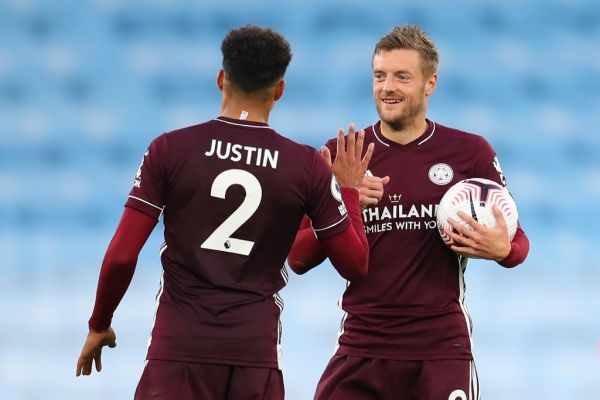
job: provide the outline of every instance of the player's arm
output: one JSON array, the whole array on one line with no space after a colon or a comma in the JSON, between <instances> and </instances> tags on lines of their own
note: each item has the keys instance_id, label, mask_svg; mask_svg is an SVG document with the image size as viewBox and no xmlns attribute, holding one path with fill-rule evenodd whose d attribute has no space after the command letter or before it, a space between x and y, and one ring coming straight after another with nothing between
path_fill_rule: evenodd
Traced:
<instances>
[{"instance_id":1,"label":"player's arm","mask_svg":"<svg viewBox=\"0 0 600 400\"><path fill-rule=\"evenodd\" d=\"M365 275L368 268L368 244L364 231L360 208L358 188L361 182L373 152L374 145L370 144L364 156L361 160L364 137L364 131L359 132L358 137L355 137L355 129L352 124L349 129L348 142L346 147L343 129L338 132L336 159L332 166L332 170L341 188L342 198L347 209L351 224L344 230L336 235L318 241L306 218L302 223L288 257L288 262L291 268L297 273L303 273L320 264L328 255L336 269L346 279L353 280ZM322 153L327 162L331 165L331 155L327 147L322 147Z\"/></svg>"},{"instance_id":2,"label":"player's arm","mask_svg":"<svg viewBox=\"0 0 600 400\"><path fill-rule=\"evenodd\" d=\"M516 266L524 262L528 254L530 246L528 238L518 223L516 232L514 237L511 243L511 248L509 254L498 262L501 265L507 268L511 268Z\"/></svg>"},{"instance_id":3,"label":"player's arm","mask_svg":"<svg viewBox=\"0 0 600 400\"><path fill-rule=\"evenodd\" d=\"M298 274L302 274L319 265L329 256L333 265L343 278L353 280L365 275L367 271L368 259L368 242L365 234L360 210L359 193L355 188L341 188L342 198L347 209L351 223L345 230L334 236L320 240L316 236L307 217L304 218L288 257L288 263L293 271Z\"/></svg>"},{"instance_id":4,"label":"player's arm","mask_svg":"<svg viewBox=\"0 0 600 400\"><path fill-rule=\"evenodd\" d=\"M365 276L368 271L369 247L364 228L361 212L358 189L346 187L341 189L343 200L346 206L351 223L345 230L338 234L320 241L325 252L329 257L332 264L341 276L350 281L358 279Z\"/></svg>"},{"instance_id":5,"label":"player's arm","mask_svg":"<svg viewBox=\"0 0 600 400\"><path fill-rule=\"evenodd\" d=\"M101 352L103 346L116 347L116 336L110 325L113 314L126 291L133 276L139 253L157 223L156 219L130 207L126 207L116 230L115 234L108 247L101 268L96 295L95 305L89 323L89 332L77 364L76 375L91 375L92 365L95 361L96 371L101 372Z\"/></svg>"},{"instance_id":6,"label":"player's arm","mask_svg":"<svg viewBox=\"0 0 600 400\"><path fill-rule=\"evenodd\" d=\"M302 221L291 249L288 254L287 260L290 267L296 274L303 274L322 263L327 257L327 253L316 236L311 226L311 221L306 215Z\"/></svg>"},{"instance_id":7,"label":"player's arm","mask_svg":"<svg viewBox=\"0 0 600 400\"><path fill-rule=\"evenodd\" d=\"M452 232L451 238L455 239L455 246L450 247L456 252L468 256L494 260L505 267L513 268L525 260L529 251L529 241L519 223L515 235L511 241L508 235L505 221L503 215L495 205L493 210L497 223L495 227L489 228L482 225L466 214L459 212L459 216L475 229L471 230L454 222L450 222L456 232ZM480 176L497 182L504 186L508 185L498 158L492 147L484 138L479 137L478 149L475 153L479 158L471 176Z\"/></svg>"}]
</instances>

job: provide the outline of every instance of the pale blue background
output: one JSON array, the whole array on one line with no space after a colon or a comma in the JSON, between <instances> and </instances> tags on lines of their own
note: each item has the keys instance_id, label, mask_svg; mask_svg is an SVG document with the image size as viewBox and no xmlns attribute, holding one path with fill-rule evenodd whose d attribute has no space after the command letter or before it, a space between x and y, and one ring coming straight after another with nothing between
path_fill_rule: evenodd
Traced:
<instances>
[{"instance_id":1,"label":"pale blue background","mask_svg":"<svg viewBox=\"0 0 600 400\"><path fill-rule=\"evenodd\" d=\"M86 323L93 304L98 271L142 155L150 140L162 132L218 116L220 95L214 82L221 60L219 45L226 30L250 22L274 27L290 40L295 54L287 76L287 92L272 114L271 125L294 139L318 146L351 120L364 127L378 119L371 98L370 56L377 39L397 23L418 23L435 39L441 54L438 89L432 98L428 115L439 123L483 134L497 150L533 248L525 264L511 271L489 262L471 262L467 275L467 301L475 321L475 355L486 400L600 399L599 318L600 264L596 255L599 244L600 156L600 3L594 0L422 1L255 1L249 2L140 0L136 1L102 0L86 1L1 0L0 13L0 399L130 399L142 369L160 271L158 253L162 229L157 229L141 255L134 280L114 319L119 347L104 353L105 370L100 375L75 379L75 364L88 329ZM289 400L311 399L316 382L333 350L341 314L336 304L345 284L327 263L304 277L293 276L284 294L284 369Z\"/></svg>"}]
</instances>

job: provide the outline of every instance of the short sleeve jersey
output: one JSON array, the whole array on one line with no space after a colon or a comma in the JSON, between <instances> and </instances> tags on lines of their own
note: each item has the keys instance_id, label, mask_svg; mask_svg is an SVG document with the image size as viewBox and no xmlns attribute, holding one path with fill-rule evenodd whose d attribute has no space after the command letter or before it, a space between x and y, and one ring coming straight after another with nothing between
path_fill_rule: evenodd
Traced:
<instances>
[{"instance_id":1,"label":"short sleeve jersey","mask_svg":"<svg viewBox=\"0 0 600 400\"><path fill-rule=\"evenodd\" d=\"M384 195L378 205L363 210L363 219L370 249L369 270L366 278L349 284L342 299L342 307L345 312L337 354L375 358L406 360L471 359L471 320L464 300L465 288L463 276L466 266L466 258L460 257L446 246L440 238L436 224L436 210L441 198L449 187L460 180L473 177L483 177L505 185L505 180L493 149L483 137L453 129L428 121L428 128L424 134L411 143L403 145L387 140L380 132L380 122L366 129L365 143L375 143L374 153L368 171L379 177L390 176L390 182L386 185ZM335 139L326 144L335 152Z\"/></svg>"},{"instance_id":2,"label":"short sleeve jersey","mask_svg":"<svg viewBox=\"0 0 600 400\"><path fill-rule=\"evenodd\" d=\"M313 219L313 228L320 239L335 235L348 227L349 219L329 167L315 149L294 142L280 135L266 124L220 117L205 123L163 134L151 143L143 158L126 205L157 218L163 213L165 242L160 251L163 272L147 359L156 359L277 368L281 330L279 316L284 304L278 294L288 279L284 262L304 214Z\"/></svg>"}]
</instances>

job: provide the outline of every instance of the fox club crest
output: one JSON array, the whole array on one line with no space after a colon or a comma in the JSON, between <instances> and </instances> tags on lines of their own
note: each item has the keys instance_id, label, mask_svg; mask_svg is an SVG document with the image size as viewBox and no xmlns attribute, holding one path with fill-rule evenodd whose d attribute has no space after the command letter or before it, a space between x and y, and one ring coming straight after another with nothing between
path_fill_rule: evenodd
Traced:
<instances>
[{"instance_id":1,"label":"fox club crest","mask_svg":"<svg viewBox=\"0 0 600 400\"><path fill-rule=\"evenodd\" d=\"M430 168L428 174L429 178L434 184L439 185L445 185L452 181L454 174L453 170L448 164L444 163L437 163Z\"/></svg>"}]
</instances>

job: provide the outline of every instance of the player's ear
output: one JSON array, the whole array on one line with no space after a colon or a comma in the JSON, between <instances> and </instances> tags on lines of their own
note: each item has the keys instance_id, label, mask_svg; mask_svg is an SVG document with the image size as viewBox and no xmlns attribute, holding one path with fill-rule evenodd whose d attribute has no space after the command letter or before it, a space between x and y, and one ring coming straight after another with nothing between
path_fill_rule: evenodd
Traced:
<instances>
[{"instance_id":1,"label":"player's ear","mask_svg":"<svg viewBox=\"0 0 600 400\"><path fill-rule=\"evenodd\" d=\"M220 69L218 73L216 81L218 89L222 92L224 87L224 70L222 69Z\"/></svg>"},{"instance_id":2,"label":"player's ear","mask_svg":"<svg viewBox=\"0 0 600 400\"><path fill-rule=\"evenodd\" d=\"M282 79L277 85L275 89L274 96L274 100L277 101L282 97L285 89L285 80Z\"/></svg>"},{"instance_id":3,"label":"player's ear","mask_svg":"<svg viewBox=\"0 0 600 400\"><path fill-rule=\"evenodd\" d=\"M425 88L425 95L428 96L432 94L434 92L437 85L437 77L438 77L437 73L433 73L429 78L426 83Z\"/></svg>"}]
</instances>

